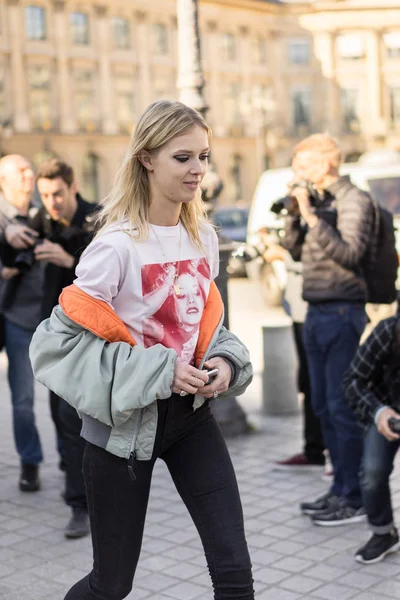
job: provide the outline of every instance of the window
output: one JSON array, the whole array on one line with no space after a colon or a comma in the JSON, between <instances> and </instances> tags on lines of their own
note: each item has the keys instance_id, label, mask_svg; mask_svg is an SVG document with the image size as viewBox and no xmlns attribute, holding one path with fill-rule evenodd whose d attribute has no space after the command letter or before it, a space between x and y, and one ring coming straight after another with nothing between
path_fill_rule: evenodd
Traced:
<instances>
[{"instance_id":1,"label":"window","mask_svg":"<svg viewBox=\"0 0 400 600\"><path fill-rule=\"evenodd\" d=\"M51 113L52 113L51 102L51 77L49 68L46 66L30 66L28 69L28 87L29 109L32 129L50 130L52 126Z\"/></svg>"},{"instance_id":2,"label":"window","mask_svg":"<svg viewBox=\"0 0 400 600\"><path fill-rule=\"evenodd\" d=\"M266 49L266 39L261 36L257 36L259 37L254 38L252 43L253 49L253 58L255 63L261 65L266 63L267 56Z\"/></svg>"},{"instance_id":3,"label":"window","mask_svg":"<svg viewBox=\"0 0 400 600\"><path fill-rule=\"evenodd\" d=\"M304 127L309 127L311 123L311 90L307 88L292 90L291 99L292 97L292 106L293 124L295 128Z\"/></svg>"},{"instance_id":4,"label":"window","mask_svg":"<svg viewBox=\"0 0 400 600\"><path fill-rule=\"evenodd\" d=\"M288 59L290 65L308 65L310 60L310 42L307 38L299 39L293 39L288 42Z\"/></svg>"},{"instance_id":5,"label":"window","mask_svg":"<svg viewBox=\"0 0 400 600\"><path fill-rule=\"evenodd\" d=\"M225 87L225 95L224 110L226 121L226 125L231 129L236 130L240 130L243 124L243 119L241 101L241 87L239 82L230 82Z\"/></svg>"},{"instance_id":6,"label":"window","mask_svg":"<svg viewBox=\"0 0 400 600\"><path fill-rule=\"evenodd\" d=\"M130 28L130 24L128 20L120 17L113 17L111 21L114 47L120 49L129 49L131 45Z\"/></svg>"},{"instance_id":7,"label":"window","mask_svg":"<svg viewBox=\"0 0 400 600\"><path fill-rule=\"evenodd\" d=\"M222 38L224 58L229 61L233 61L236 59L237 55L236 39L234 35L229 33L225 33Z\"/></svg>"},{"instance_id":8,"label":"window","mask_svg":"<svg viewBox=\"0 0 400 600\"><path fill-rule=\"evenodd\" d=\"M341 59L349 60L353 60L360 59L364 57L365 50L364 45L364 40L361 35L353 34L345 34L337 37L337 50L338 54Z\"/></svg>"},{"instance_id":9,"label":"window","mask_svg":"<svg viewBox=\"0 0 400 600\"><path fill-rule=\"evenodd\" d=\"M117 120L120 130L127 133L131 132L134 121L135 102L134 91L133 75L117 75L115 79L116 101L116 110Z\"/></svg>"},{"instance_id":10,"label":"window","mask_svg":"<svg viewBox=\"0 0 400 600\"><path fill-rule=\"evenodd\" d=\"M33 40L46 40L46 20L45 9L41 7L37 6L27 6L25 9L26 27L26 31L28 39Z\"/></svg>"},{"instance_id":11,"label":"window","mask_svg":"<svg viewBox=\"0 0 400 600\"><path fill-rule=\"evenodd\" d=\"M394 87L390 89L390 122L393 127L400 127L400 86L398 87Z\"/></svg>"},{"instance_id":12,"label":"window","mask_svg":"<svg viewBox=\"0 0 400 600\"><path fill-rule=\"evenodd\" d=\"M232 187L232 199L235 203L243 199L242 174L242 166L243 161L241 156L237 154L232 157L232 165L230 171Z\"/></svg>"},{"instance_id":13,"label":"window","mask_svg":"<svg viewBox=\"0 0 400 600\"><path fill-rule=\"evenodd\" d=\"M168 54L169 50L169 45L168 32L167 27L163 24L153 24L153 32L154 50L157 55L164 55Z\"/></svg>"},{"instance_id":14,"label":"window","mask_svg":"<svg viewBox=\"0 0 400 600\"><path fill-rule=\"evenodd\" d=\"M85 45L89 44L89 19L87 14L78 12L75 12L70 15L70 22L71 28L72 40L74 44Z\"/></svg>"},{"instance_id":15,"label":"window","mask_svg":"<svg viewBox=\"0 0 400 600\"><path fill-rule=\"evenodd\" d=\"M400 58L400 32L391 32L383 36L385 46L386 48L388 58Z\"/></svg>"},{"instance_id":16,"label":"window","mask_svg":"<svg viewBox=\"0 0 400 600\"><path fill-rule=\"evenodd\" d=\"M341 92L342 119L344 128L346 132L358 131L359 127L358 106L358 91L355 89L342 89Z\"/></svg>"},{"instance_id":17,"label":"window","mask_svg":"<svg viewBox=\"0 0 400 600\"><path fill-rule=\"evenodd\" d=\"M99 176L98 167L99 159L97 155L90 151L83 159L82 176L84 198L93 203L99 201Z\"/></svg>"},{"instance_id":18,"label":"window","mask_svg":"<svg viewBox=\"0 0 400 600\"><path fill-rule=\"evenodd\" d=\"M94 97L94 74L90 71L78 71L74 73L75 93L74 103L76 108L76 116L79 129L85 131L92 131L96 129L96 124L93 115L95 114Z\"/></svg>"},{"instance_id":19,"label":"window","mask_svg":"<svg viewBox=\"0 0 400 600\"><path fill-rule=\"evenodd\" d=\"M251 92L252 104L252 109L256 111L258 116L258 124L264 128L269 123L274 112L275 106L273 93L273 89L269 85L263 84L257 84L252 86Z\"/></svg>"}]
</instances>

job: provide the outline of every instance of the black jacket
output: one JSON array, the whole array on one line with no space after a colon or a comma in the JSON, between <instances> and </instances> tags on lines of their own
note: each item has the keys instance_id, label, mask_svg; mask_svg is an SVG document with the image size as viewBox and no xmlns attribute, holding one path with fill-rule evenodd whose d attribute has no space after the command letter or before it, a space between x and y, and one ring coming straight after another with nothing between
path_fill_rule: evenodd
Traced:
<instances>
[{"instance_id":1,"label":"black jacket","mask_svg":"<svg viewBox=\"0 0 400 600\"><path fill-rule=\"evenodd\" d=\"M320 222L313 228L309 230L298 216L286 216L284 245L296 261L300 260L303 264L303 299L310 303L333 301L358 302L362 303L366 301L366 285L363 275L363 264L366 259L367 249L372 235L374 219L374 208L370 196L353 185L348 177L342 177L334 184L328 188L325 198L314 208Z\"/></svg>"},{"instance_id":2,"label":"black jacket","mask_svg":"<svg viewBox=\"0 0 400 600\"><path fill-rule=\"evenodd\" d=\"M376 411L383 406L390 406L400 413L400 363L396 346L396 331L400 317L396 316L381 321L375 328L365 342L358 350L344 378L344 391L350 406L353 410L362 425L367 426L373 421Z\"/></svg>"},{"instance_id":3,"label":"black jacket","mask_svg":"<svg viewBox=\"0 0 400 600\"><path fill-rule=\"evenodd\" d=\"M58 244L69 254L75 257L75 262L72 268L61 267L48 263L45 268L44 295L42 306L42 319L49 317L53 308L58 304L58 299L63 288L72 284L75 278L75 269L83 252L93 237L96 214L98 209L97 205L83 200L81 196L77 193L77 210L69 227L57 221L53 221L43 206L31 223L31 227L39 232L39 236Z\"/></svg>"}]
</instances>

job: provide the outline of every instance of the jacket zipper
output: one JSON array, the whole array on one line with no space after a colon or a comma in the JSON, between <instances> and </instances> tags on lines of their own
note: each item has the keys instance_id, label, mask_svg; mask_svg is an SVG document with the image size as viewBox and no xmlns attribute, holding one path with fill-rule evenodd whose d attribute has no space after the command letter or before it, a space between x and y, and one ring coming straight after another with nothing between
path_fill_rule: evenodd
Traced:
<instances>
[{"instance_id":1,"label":"jacket zipper","mask_svg":"<svg viewBox=\"0 0 400 600\"><path fill-rule=\"evenodd\" d=\"M199 366L199 369L202 369L204 365L207 360L207 357L216 341L218 338L224 319L224 314L223 314L217 327L211 339Z\"/></svg>"},{"instance_id":2,"label":"jacket zipper","mask_svg":"<svg viewBox=\"0 0 400 600\"><path fill-rule=\"evenodd\" d=\"M145 409L140 409L140 413L135 433L132 438L130 450L130 454L128 460L128 474L131 481L136 481L137 478L134 469L134 465L135 467L137 461L136 458L136 454L135 447L141 426L143 417L143 410Z\"/></svg>"}]
</instances>

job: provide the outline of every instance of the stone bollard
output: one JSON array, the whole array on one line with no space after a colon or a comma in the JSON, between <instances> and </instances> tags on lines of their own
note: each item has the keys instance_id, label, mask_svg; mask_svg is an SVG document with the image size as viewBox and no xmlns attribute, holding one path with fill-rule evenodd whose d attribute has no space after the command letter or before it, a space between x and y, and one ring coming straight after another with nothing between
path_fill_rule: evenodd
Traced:
<instances>
[{"instance_id":1,"label":"stone bollard","mask_svg":"<svg viewBox=\"0 0 400 600\"><path fill-rule=\"evenodd\" d=\"M263 412L270 415L278 415L295 414L299 412L298 395L296 382L297 372L297 356L296 358L292 327L288 324L276 326L263 326L263 346L264 366L262 378L263 406Z\"/></svg>"}]
</instances>

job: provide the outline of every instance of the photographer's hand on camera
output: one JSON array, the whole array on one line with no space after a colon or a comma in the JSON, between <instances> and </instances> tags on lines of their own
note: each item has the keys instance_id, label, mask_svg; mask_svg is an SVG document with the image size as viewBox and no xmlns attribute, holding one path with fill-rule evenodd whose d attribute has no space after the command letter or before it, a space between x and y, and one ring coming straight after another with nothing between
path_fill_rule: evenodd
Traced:
<instances>
[{"instance_id":1,"label":"photographer's hand on camera","mask_svg":"<svg viewBox=\"0 0 400 600\"><path fill-rule=\"evenodd\" d=\"M38 233L32 229L24 225L18 224L11 224L6 227L4 232L5 238L8 244L15 249L20 250L29 248L34 246L35 242L35 238L38 238Z\"/></svg>"},{"instance_id":2,"label":"photographer's hand on camera","mask_svg":"<svg viewBox=\"0 0 400 600\"><path fill-rule=\"evenodd\" d=\"M318 218L315 214L313 210L310 202L308 190L303 187L297 186L291 189L290 195L296 200L298 205L298 209L305 222L306 222L309 228L313 228L318 222Z\"/></svg>"},{"instance_id":3,"label":"photographer's hand on camera","mask_svg":"<svg viewBox=\"0 0 400 600\"><path fill-rule=\"evenodd\" d=\"M75 258L64 250L60 244L55 243L48 241L50 240L45 239L42 243L36 246L34 250L34 253L36 260L49 262L57 266L65 268L72 268L75 263Z\"/></svg>"}]
</instances>

